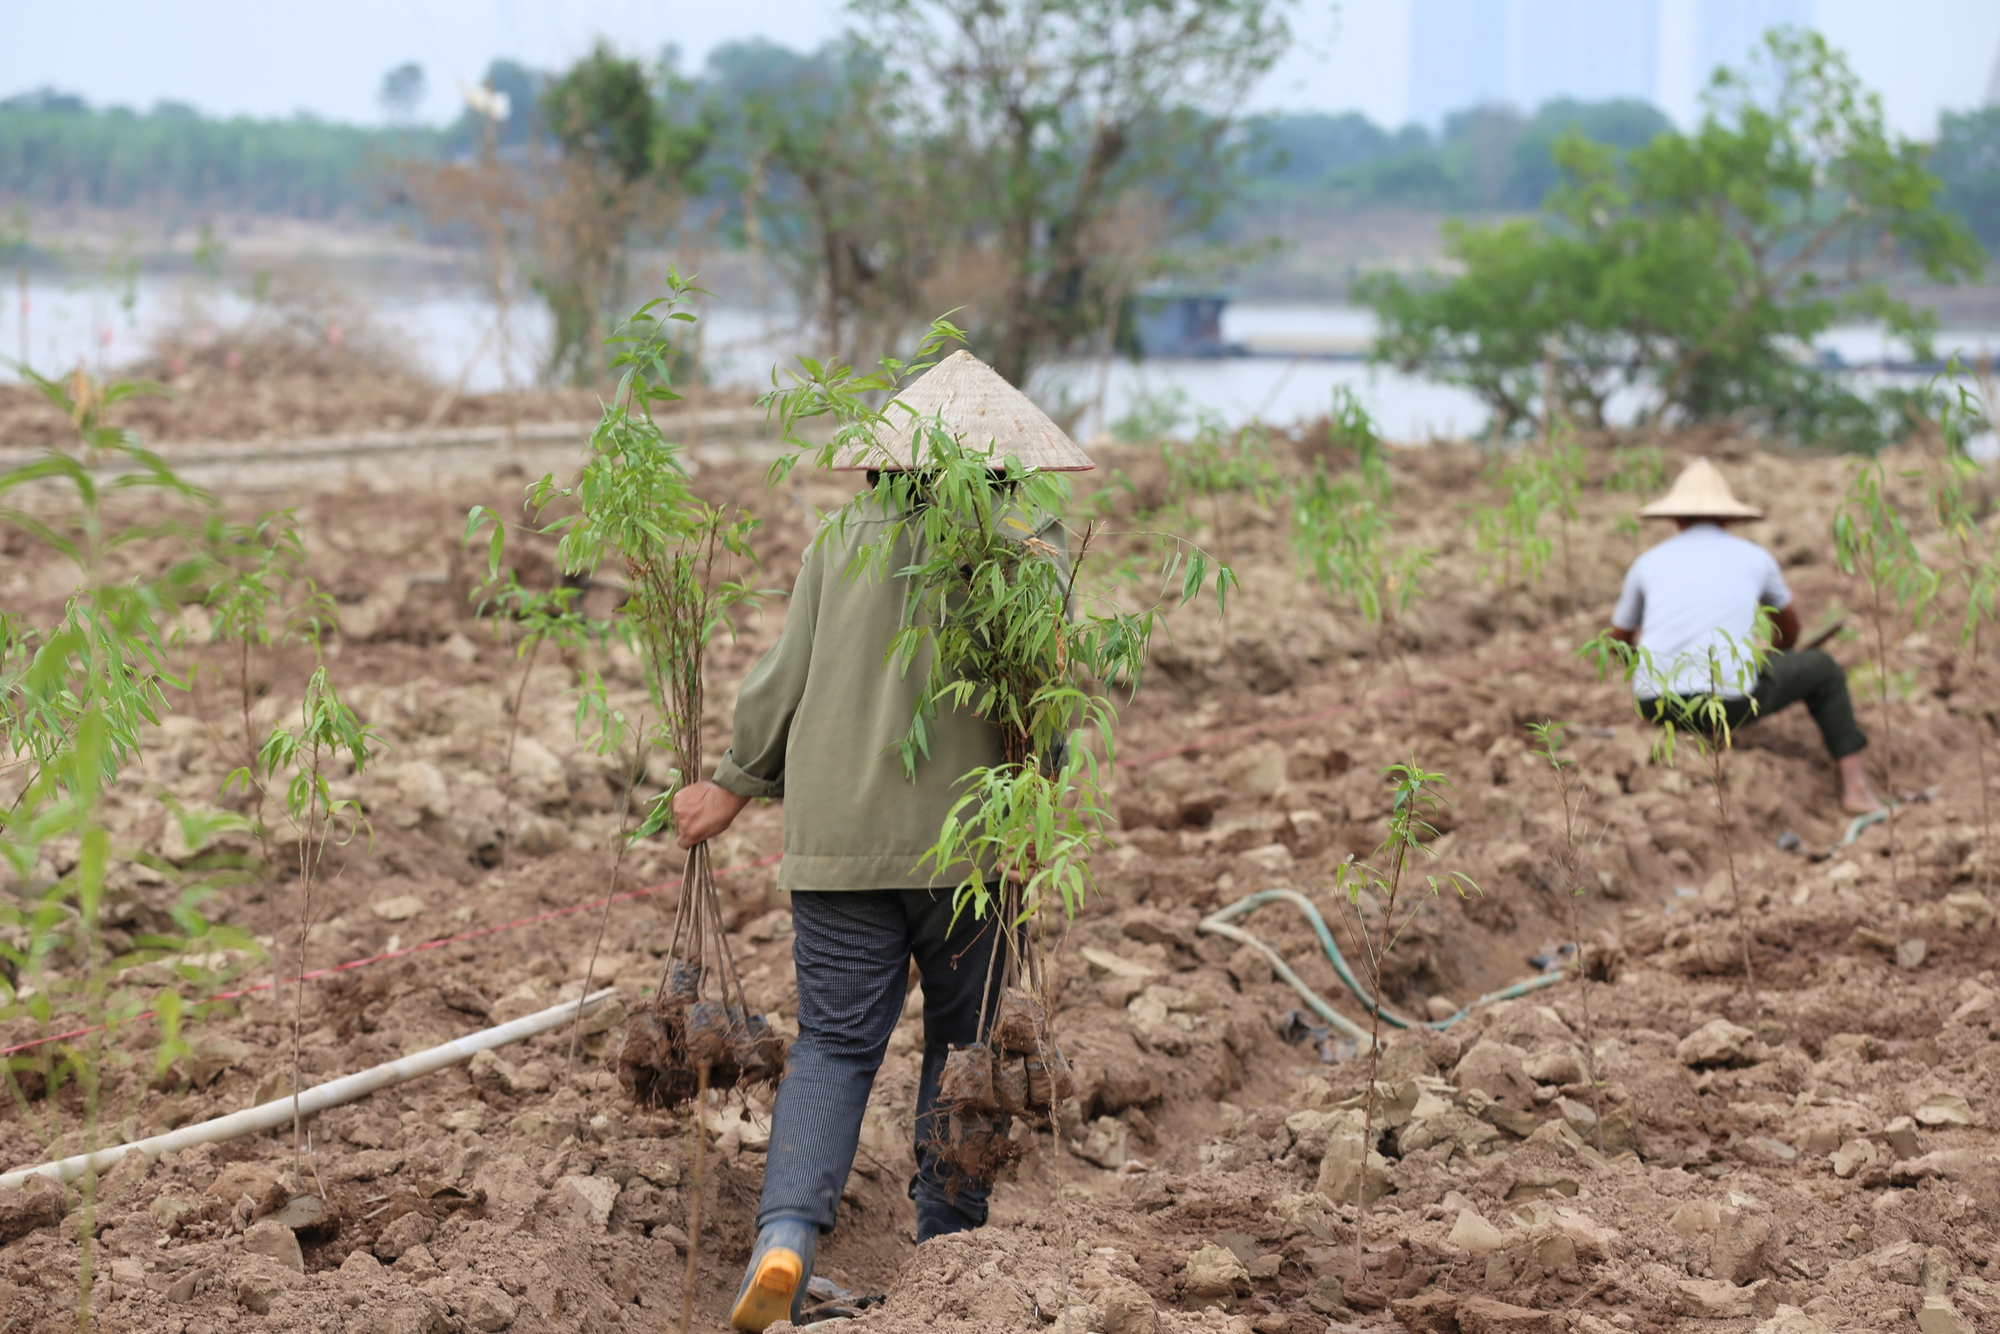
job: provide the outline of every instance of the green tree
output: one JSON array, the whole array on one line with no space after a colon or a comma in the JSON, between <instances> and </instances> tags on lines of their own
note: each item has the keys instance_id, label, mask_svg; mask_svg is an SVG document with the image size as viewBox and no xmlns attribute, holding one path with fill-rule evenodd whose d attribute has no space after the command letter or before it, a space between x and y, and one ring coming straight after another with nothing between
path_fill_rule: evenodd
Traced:
<instances>
[{"instance_id":1,"label":"green tree","mask_svg":"<svg viewBox=\"0 0 2000 1334\"><path fill-rule=\"evenodd\" d=\"M1446 119L1438 161L1458 204L1490 209L1503 201L1515 156L1528 129L1520 112L1506 105L1483 105L1452 113Z\"/></svg>"},{"instance_id":2,"label":"green tree","mask_svg":"<svg viewBox=\"0 0 2000 1334\"><path fill-rule=\"evenodd\" d=\"M936 173L932 144L906 132L906 84L868 47L850 38L802 55L767 42L733 43L710 56L711 90L733 151L742 204L742 234L753 250L771 256L802 310L812 313L824 336L823 353L829 361L860 360L904 343L904 336L922 327L939 249L949 244L957 207L931 190Z\"/></svg>"},{"instance_id":3,"label":"green tree","mask_svg":"<svg viewBox=\"0 0 2000 1334\"><path fill-rule=\"evenodd\" d=\"M390 118L399 122L407 121L413 118L426 96L426 79L422 66L415 62L406 62L391 69L384 75L377 97L378 103Z\"/></svg>"},{"instance_id":4,"label":"green tree","mask_svg":"<svg viewBox=\"0 0 2000 1334\"><path fill-rule=\"evenodd\" d=\"M395 156L435 153L440 135L422 127L379 129L329 123L304 114L287 119L213 118L182 104L162 102L146 113L120 108L93 110L77 98L46 91L0 100L0 198L40 208L225 212L323 219L380 213L395 200L381 188L384 171Z\"/></svg>"},{"instance_id":5,"label":"green tree","mask_svg":"<svg viewBox=\"0 0 2000 1334\"><path fill-rule=\"evenodd\" d=\"M497 121L469 102L456 120L443 132L435 155L449 162L477 157L489 141L507 157L516 158L548 145L549 133L542 98L553 78L547 73L504 58L491 61L478 86L505 99L507 114Z\"/></svg>"},{"instance_id":6,"label":"green tree","mask_svg":"<svg viewBox=\"0 0 2000 1334\"><path fill-rule=\"evenodd\" d=\"M1249 118L1244 125L1257 156L1247 164L1257 182L1310 188L1327 185L1336 172L1350 170L1390 155L1397 147L1392 135L1356 111L1337 115L1322 113L1267 114Z\"/></svg>"},{"instance_id":7,"label":"green tree","mask_svg":"<svg viewBox=\"0 0 2000 1334\"><path fill-rule=\"evenodd\" d=\"M1199 236L1227 199L1244 157L1234 118L1244 98L1287 46L1289 0L857 0L855 7L893 68L923 75L913 131L937 137L947 177L934 206L957 209L970 254L990 254L992 271L966 306L974 344L1007 381L1022 384L1037 363L1057 351L1113 337L1119 310L1166 242Z\"/></svg>"},{"instance_id":8,"label":"green tree","mask_svg":"<svg viewBox=\"0 0 2000 1334\"><path fill-rule=\"evenodd\" d=\"M1748 73L1718 72L1703 122L1692 135L1662 134L1627 154L1571 135L1556 150L1564 175L1540 220L1450 230L1446 249L1464 273L1448 283L1419 284L1393 275L1372 275L1357 290L1382 320L1376 357L1469 388L1486 401L1503 433L1533 424L1545 386L1556 410L1596 427L1613 392L1639 388L1653 399L1652 419L1682 421L1740 417L1777 434L1857 445L1876 445L1894 425L1882 405L1863 401L1828 373L1800 362L1794 351L1842 320L1877 320L1925 351L1933 319L1890 294L1887 277L1910 268L1943 283L1978 275L1983 257L1963 223L1943 206L1922 147L1887 132L1879 102L1817 34L1781 30L1768 34L1760 60Z\"/></svg>"},{"instance_id":9,"label":"green tree","mask_svg":"<svg viewBox=\"0 0 2000 1334\"><path fill-rule=\"evenodd\" d=\"M1546 102L1529 118L1505 106L1478 106L1449 115L1436 141L1420 126L1407 126L1393 136L1360 116L1293 115L1254 118L1248 125L1260 155L1254 159L1256 195L1284 197L1324 190L1326 203L1479 209L1535 208L1558 179L1555 146L1569 133L1621 148L1635 148L1673 126L1663 114L1646 103L1630 100L1583 102L1565 98Z\"/></svg>"},{"instance_id":10,"label":"green tree","mask_svg":"<svg viewBox=\"0 0 2000 1334\"><path fill-rule=\"evenodd\" d=\"M1403 151L1368 164L1336 181L1356 203L1376 203L1414 207L1451 207L1459 203L1457 185L1446 169L1442 157L1426 142L1409 144Z\"/></svg>"},{"instance_id":11,"label":"green tree","mask_svg":"<svg viewBox=\"0 0 2000 1334\"><path fill-rule=\"evenodd\" d=\"M539 103L562 158L554 191L543 207L541 261L534 283L555 320L548 371L552 377L588 384L604 369L602 349L607 338L606 311L622 308L626 294L628 249L633 233L649 205L675 201L700 184L696 173L713 133L691 83L664 67L658 84L641 64L600 44L543 90Z\"/></svg>"},{"instance_id":12,"label":"green tree","mask_svg":"<svg viewBox=\"0 0 2000 1334\"><path fill-rule=\"evenodd\" d=\"M641 179L651 167L655 124L651 82L640 63L618 56L603 43L551 83L541 98L551 133L566 154L583 160L618 180L629 183Z\"/></svg>"},{"instance_id":13,"label":"green tree","mask_svg":"<svg viewBox=\"0 0 2000 1334\"><path fill-rule=\"evenodd\" d=\"M1960 113L1946 112L1941 115L1938 140L1932 156L1932 166L1945 185L1945 202L1962 216L1982 243L1991 250L2000 250L2000 105Z\"/></svg>"},{"instance_id":14,"label":"green tree","mask_svg":"<svg viewBox=\"0 0 2000 1334\"><path fill-rule=\"evenodd\" d=\"M622 303L626 274L626 244L651 162L654 120L652 92L644 68L601 44L543 91L540 105L563 155L559 183L542 230L544 243L534 286L549 308L554 324L547 371L551 377L587 385L597 373L604 336L603 312Z\"/></svg>"},{"instance_id":15,"label":"green tree","mask_svg":"<svg viewBox=\"0 0 2000 1334\"><path fill-rule=\"evenodd\" d=\"M1570 135L1579 135L1589 141L1627 150L1639 148L1661 134L1673 132L1673 124L1660 110L1642 101L1622 99L1591 103L1562 98L1543 104L1523 128L1509 156L1509 167L1499 202L1511 207L1536 208L1559 182L1561 171L1557 156L1558 145Z\"/></svg>"}]
</instances>

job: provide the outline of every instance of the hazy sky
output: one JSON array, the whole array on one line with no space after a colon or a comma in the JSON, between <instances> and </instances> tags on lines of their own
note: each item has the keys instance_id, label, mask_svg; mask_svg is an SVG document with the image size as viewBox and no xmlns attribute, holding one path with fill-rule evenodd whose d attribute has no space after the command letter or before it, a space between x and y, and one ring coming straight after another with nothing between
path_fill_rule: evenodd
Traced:
<instances>
[{"instance_id":1,"label":"hazy sky","mask_svg":"<svg viewBox=\"0 0 2000 1334\"><path fill-rule=\"evenodd\" d=\"M457 113L459 82L476 79L495 55L542 67L561 66L602 35L628 51L651 54L674 42L694 66L718 43L757 35L798 47L815 45L840 31L843 7L828 0L762 0L755 4L646 0L346 0L331 5L258 0L70 0L75 7L0 0L0 96L44 85L81 93L93 102L147 107L162 99L185 101L210 112L276 116L303 110L342 120L379 121L375 95L385 70L408 59L424 65L430 87L424 118L442 121ZM1906 134L1929 135L1940 109L1978 105L2000 49L2000 4L1992 0L1815 0L1816 23L1884 97L1892 123ZM1294 23L1299 41L1256 94L1259 107L1361 111L1392 126L1404 120L1409 106L1410 0L1300 0ZM1662 108L1684 121L1694 110L1695 72L1669 73L1660 84ZM1696 0L1658 0L1664 28L1691 11Z\"/></svg>"}]
</instances>

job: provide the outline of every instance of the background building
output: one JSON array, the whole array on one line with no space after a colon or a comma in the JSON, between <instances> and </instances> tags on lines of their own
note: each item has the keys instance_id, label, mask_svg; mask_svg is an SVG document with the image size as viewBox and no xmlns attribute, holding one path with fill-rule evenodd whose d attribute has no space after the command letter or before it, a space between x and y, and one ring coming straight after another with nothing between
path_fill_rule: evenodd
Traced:
<instances>
[{"instance_id":1,"label":"background building","mask_svg":"<svg viewBox=\"0 0 2000 1334\"><path fill-rule=\"evenodd\" d=\"M1478 105L1507 103L1527 113L1555 97L1592 101L1626 98L1651 102L1679 118L1689 116L1715 67L1741 64L1765 31L1779 25L1810 26L1816 19L1812 0L1500 0L1410 0L1409 119L1436 130L1450 113Z\"/></svg>"},{"instance_id":2,"label":"background building","mask_svg":"<svg viewBox=\"0 0 2000 1334\"><path fill-rule=\"evenodd\" d=\"M1509 6L1506 0L1413 0L1411 16L1409 119L1435 129L1448 113L1471 106L1509 101Z\"/></svg>"},{"instance_id":3,"label":"background building","mask_svg":"<svg viewBox=\"0 0 2000 1334\"><path fill-rule=\"evenodd\" d=\"M1527 111L1560 96L1593 102L1621 98L1656 101L1660 6L1657 0L1623 0L1609 5L1598 0L1514 0L1510 5L1509 100Z\"/></svg>"}]
</instances>

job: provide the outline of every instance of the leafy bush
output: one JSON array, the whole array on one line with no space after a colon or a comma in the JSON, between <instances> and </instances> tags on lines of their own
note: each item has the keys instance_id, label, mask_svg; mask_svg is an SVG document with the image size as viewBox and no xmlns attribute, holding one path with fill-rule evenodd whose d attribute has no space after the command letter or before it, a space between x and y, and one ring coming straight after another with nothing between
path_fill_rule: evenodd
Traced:
<instances>
[{"instance_id":1,"label":"leafy bush","mask_svg":"<svg viewBox=\"0 0 2000 1334\"><path fill-rule=\"evenodd\" d=\"M1767 36L1761 65L1746 73L1718 72L1701 126L1691 135L1664 133L1626 155L1571 135L1556 150L1564 177L1539 220L1448 229L1447 251L1464 272L1449 282L1422 284L1379 273L1356 288L1382 321L1375 357L1467 387L1489 404L1501 433L1522 433L1552 408L1589 426L1602 426L1613 393L1639 390L1655 420L1741 419L1774 435L1853 447L1874 447L1898 429L1885 405L1862 399L1828 372L1801 361L1798 350L1841 320L1875 319L1925 353L1934 320L1893 297L1885 284L1893 266L1917 269L1934 282L1977 276L1983 256L1962 221L1945 209L1922 147L1887 132L1879 103L1817 34L1781 30Z\"/></svg>"}]
</instances>

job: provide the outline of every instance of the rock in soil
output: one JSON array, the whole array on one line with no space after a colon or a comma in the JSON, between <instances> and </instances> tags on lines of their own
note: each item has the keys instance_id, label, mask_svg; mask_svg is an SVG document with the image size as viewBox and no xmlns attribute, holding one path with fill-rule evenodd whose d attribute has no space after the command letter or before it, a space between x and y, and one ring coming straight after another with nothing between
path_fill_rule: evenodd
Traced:
<instances>
[{"instance_id":1,"label":"rock in soil","mask_svg":"<svg viewBox=\"0 0 2000 1334\"><path fill-rule=\"evenodd\" d=\"M273 1217L254 1222L243 1234L243 1248L248 1253L267 1257L303 1275L305 1267L302 1250L294 1230Z\"/></svg>"},{"instance_id":2,"label":"rock in soil","mask_svg":"<svg viewBox=\"0 0 2000 1334\"><path fill-rule=\"evenodd\" d=\"M0 1244L11 1242L40 1228L51 1226L61 1221L67 1211L63 1188L44 1177L31 1177L20 1186L0 1191Z\"/></svg>"}]
</instances>

